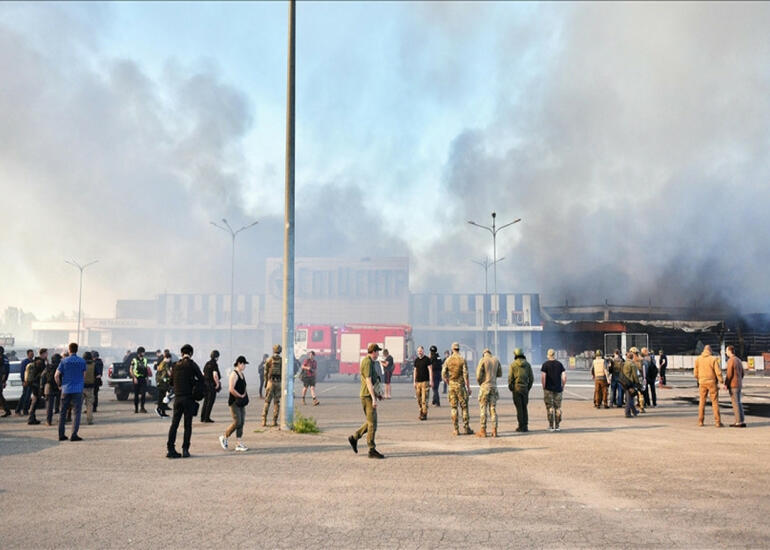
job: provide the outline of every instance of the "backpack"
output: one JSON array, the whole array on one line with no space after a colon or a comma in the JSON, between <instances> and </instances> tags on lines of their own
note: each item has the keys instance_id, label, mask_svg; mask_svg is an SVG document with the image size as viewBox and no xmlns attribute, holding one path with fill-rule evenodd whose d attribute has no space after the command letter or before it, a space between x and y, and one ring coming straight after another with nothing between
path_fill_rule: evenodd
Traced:
<instances>
[{"instance_id":1,"label":"backpack","mask_svg":"<svg viewBox=\"0 0 770 550\"><path fill-rule=\"evenodd\" d=\"M92 361L88 361L86 364L86 370L84 374L84 384L91 386L95 383L95 363Z\"/></svg>"}]
</instances>

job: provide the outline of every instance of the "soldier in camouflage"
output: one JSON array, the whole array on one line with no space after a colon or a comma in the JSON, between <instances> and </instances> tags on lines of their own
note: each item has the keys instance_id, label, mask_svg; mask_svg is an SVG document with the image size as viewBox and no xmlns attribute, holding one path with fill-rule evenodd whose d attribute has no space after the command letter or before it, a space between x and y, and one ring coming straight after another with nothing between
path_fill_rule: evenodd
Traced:
<instances>
[{"instance_id":1,"label":"soldier in camouflage","mask_svg":"<svg viewBox=\"0 0 770 550\"><path fill-rule=\"evenodd\" d=\"M449 388L449 400L451 408L451 413L454 430L454 435L459 435L458 424L458 415L457 408L459 403L462 410L464 429L464 433L469 435L474 433L469 424L468 402L468 398L471 394L467 364L465 360L459 353L459 343L456 342L452 344L452 354L444 363L442 370L442 378Z\"/></svg>"},{"instance_id":2,"label":"soldier in camouflage","mask_svg":"<svg viewBox=\"0 0 770 550\"><path fill-rule=\"evenodd\" d=\"M534 382L533 371L521 348L514 349L514 361L509 365L508 388L512 393L514 404L516 408L518 425L516 432L528 432L528 396Z\"/></svg>"},{"instance_id":3,"label":"soldier in camouflage","mask_svg":"<svg viewBox=\"0 0 770 550\"><path fill-rule=\"evenodd\" d=\"M501 365L498 359L492 355L491 350L485 349L476 370L476 378L480 388L479 398L480 408L480 430L477 436L481 438L486 437L487 416L489 415L492 424L491 437L497 437L497 428L498 424L496 410L496 404L499 396L497 386L497 378L502 376L502 370Z\"/></svg>"},{"instance_id":4,"label":"soldier in camouflage","mask_svg":"<svg viewBox=\"0 0 770 550\"><path fill-rule=\"evenodd\" d=\"M281 391L282 367L282 359L281 355L282 347L277 344L273 346L273 356L268 359L265 364L265 402L262 415L262 426L266 426L266 421L271 401L274 401L273 426L278 426L278 421Z\"/></svg>"}]
</instances>

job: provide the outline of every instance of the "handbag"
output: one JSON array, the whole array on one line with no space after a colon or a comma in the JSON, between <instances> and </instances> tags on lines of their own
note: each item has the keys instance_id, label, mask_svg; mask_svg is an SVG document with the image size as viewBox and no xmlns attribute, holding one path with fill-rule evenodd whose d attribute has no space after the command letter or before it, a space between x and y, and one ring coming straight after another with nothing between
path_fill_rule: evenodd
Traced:
<instances>
[{"instance_id":1,"label":"handbag","mask_svg":"<svg viewBox=\"0 0 770 550\"><path fill-rule=\"evenodd\" d=\"M235 402L236 406L241 407L246 407L249 403L249 398L248 393L245 393L243 398L237 398Z\"/></svg>"}]
</instances>

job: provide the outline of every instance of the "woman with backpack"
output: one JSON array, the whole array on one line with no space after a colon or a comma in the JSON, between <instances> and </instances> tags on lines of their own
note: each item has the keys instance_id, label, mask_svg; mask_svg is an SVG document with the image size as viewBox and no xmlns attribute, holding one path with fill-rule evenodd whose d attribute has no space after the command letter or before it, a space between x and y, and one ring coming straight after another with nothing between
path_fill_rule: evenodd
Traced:
<instances>
[{"instance_id":1,"label":"woman with backpack","mask_svg":"<svg viewBox=\"0 0 770 550\"><path fill-rule=\"evenodd\" d=\"M229 377L229 394L228 405L230 406L233 422L227 429L224 434L219 436L220 444L224 450L228 450L228 438L234 431L238 440L234 451L243 452L249 450L241 441L245 419L245 408L248 404L249 400L246 388L246 383L245 376L243 372L248 362L244 356L239 356L234 364L234 368Z\"/></svg>"}]
</instances>

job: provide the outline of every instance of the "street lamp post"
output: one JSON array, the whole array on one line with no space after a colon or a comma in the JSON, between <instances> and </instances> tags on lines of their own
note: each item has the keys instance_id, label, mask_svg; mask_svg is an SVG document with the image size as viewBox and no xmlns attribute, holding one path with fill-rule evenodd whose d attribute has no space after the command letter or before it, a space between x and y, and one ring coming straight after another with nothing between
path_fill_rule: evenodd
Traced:
<instances>
[{"instance_id":1,"label":"street lamp post","mask_svg":"<svg viewBox=\"0 0 770 550\"><path fill-rule=\"evenodd\" d=\"M488 295L488 269L493 263L486 255L483 260L470 260L474 263L481 266L484 270L485 276L485 290L484 294L485 300ZM487 317L483 306L482 308L482 326L484 338L484 346L488 346L487 337ZM494 263L501 262L505 257L496 260Z\"/></svg>"},{"instance_id":2,"label":"street lamp post","mask_svg":"<svg viewBox=\"0 0 770 550\"><path fill-rule=\"evenodd\" d=\"M499 354L498 345L499 312L497 308L499 308L499 298L497 288L496 265L498 261L496 255L496 237L497 233L510 226L521 221L521 217L515 220L498 227L496 225L496 212L492 211L492 225L491 227L479 224L468 219L468 223L472 225L486 230L491 233L493 240L493 264L494 291L495 303L494 334L495 354Z\"/></svg>"},{"instance_id":3,"label":"street lamp post","mask_svg":"<svg viewBox=\"0 0 770 550\"><path fill-rule=\"evenodd\" d=\"M252 227L258 223L258 220L252 223L244 226L237 230L233 230L227 220L223 217L222 221L224 226L218 224L212 221L211 224L216 227L230 234L232 241L231 268L230 316L230 324L229 333L230 339L229 350L230 360L234 362L233 351L233 329L234 307L234 273L235 251L235 237L241 232Z\"/></svg>"},{"instance_id":4,"label":"street lamp post","mask_svg":"<svg viewBox=\"0 0 770 550\"><path fill-rule=\"evenodd\" d=\"M82 297L83 275L83 271L88 267L98 262L98 260L95 260L83 265L78 263L73 260L65 260L65 264L66 263L74 267L79 270L80 274L79 283L79 302L78 309L77 332L77 343L80 344L81 310L82 312Z\"/></svg>"}]
</instances>

